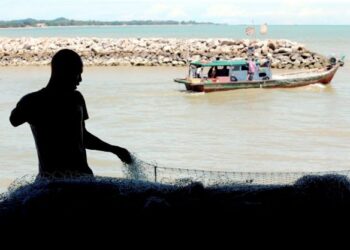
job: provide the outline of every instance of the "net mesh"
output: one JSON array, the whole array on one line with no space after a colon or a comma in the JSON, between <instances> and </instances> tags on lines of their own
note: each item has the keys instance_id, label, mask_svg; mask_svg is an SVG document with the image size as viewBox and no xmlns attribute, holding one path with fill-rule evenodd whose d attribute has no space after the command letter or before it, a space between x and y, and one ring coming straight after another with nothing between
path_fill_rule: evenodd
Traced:
<instances>
[{"instance_id":1,"label":"net mesh","mask_svg":"<svg viewBox=\"0 0 350 250\"><path fill-rule=\"evenodd\" d=\"M350 170L328 171L298 172L249 172L227 171L212 171L195 169L173 168L162 167L155 163L146 162L133 155L133 163L128 165L125 164L122 168L123 175L121 179L109 177L88 177L77 180L79 181L108 183L106 182L116 183L125 178L131 181L135 180L140 181L145 181L150 184L166 184L180 186L195 182L199 182L206 186L219 186L232 185L247 186L262 185L266 186L271 185L293 185L296 181L305 176L311 176L341 175L350 179ZM26 175L15 180L8 188L8 192L0 194L0 201L7 197L8 193L12 193L21 188L21 194L26 195L33 195L33 189L29 186L37 181L37 177L33 175ZM46 181L49 183L50 179L40 179L41 184Z\"/></svg>"},{"instance_id":2,"label":"net mesh","mask_svg":"<svg viewBox=\"0 0 350 250\"><path fill-rule=\"evenodd\" d=\"M190 182L197 181L202 183L206 186L217 185L235 184L250 185L250 184L257 185L292 185L299 179L304 176L311 175L321 176L326 175L343 175L350 178L350 170L329 171L299 172L246 172L224 171L213 171L193 169L175 168L168 168L159 166L157 163L149 163L141 160L134 155L133 158L133 163L129 165L124 165L123 172L126 178L169 184L175 184L185 182Z\"/></svg>"}]
</instances>

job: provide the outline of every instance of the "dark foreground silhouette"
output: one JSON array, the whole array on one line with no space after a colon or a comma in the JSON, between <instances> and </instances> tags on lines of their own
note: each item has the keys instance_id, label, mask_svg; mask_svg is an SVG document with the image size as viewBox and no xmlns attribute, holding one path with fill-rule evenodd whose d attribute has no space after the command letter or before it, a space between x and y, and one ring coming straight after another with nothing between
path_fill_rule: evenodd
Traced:
<instances>
[{"instance_id":1,"label":"dark foreground silhouette","mask_svg":"<svg viewBox=\"0 0 350 250\"><path fill-rule=\"evenodd\" d=\"M30 93L21 98L12 112L10 116L10 121L13 126L18 126L27 123L30 125L35 141L39 162L39 177L53 176L57 177L72 176L93 175L92 171L88 165L86 153L86 149L98 150L112 153L118 156L123 162L128 163L132 162L130 153L126 149L106 143L89 132L85 126L85 121L89 118L84 98L77 88L82 80L83 67L83 63L80 57L75 51L64 49L59 51L53 56L51 64L51 77L46 87L38 91Z\"/></svg>"},{"instance_id":2,"label":"dark foreground silhouette","mask_svg":"<svg viewBox=\"0 0 350 250\"><path fill-rule=\"evenodd\" d=\"M288 186L248 185L230 185L211 187L204 187L200 182L188 182L187 184L173 185L160 184L134 180L96 177L92 178L59 179L48 181L42 180L22 186L5 195L0 203L0 222L2 226L11 225L25 226L38 225L48 228L63 225L67 227L74 224L83 227L87 225L98 225L105 229L110 224L133 227L149 225L145 221L154 226L156 222L163 226L184 225L194 227L199 224L213 223L219 225L228 224L232 226L245 225L250 226L262 221L266 223L279 222L286 226L290 223L303 223L305 219L310 227L310 220L340 222L349 221L350 215L350 181L344 176L334 175L324 176L306 176L300 179L293 185Z\"/></svg>"}]
</instances>

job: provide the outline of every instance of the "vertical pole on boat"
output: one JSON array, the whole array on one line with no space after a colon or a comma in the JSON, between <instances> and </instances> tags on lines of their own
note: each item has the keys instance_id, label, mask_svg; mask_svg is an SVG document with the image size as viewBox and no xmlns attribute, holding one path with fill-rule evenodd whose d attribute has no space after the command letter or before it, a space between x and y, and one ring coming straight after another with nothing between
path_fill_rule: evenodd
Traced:
<instances>
[{"instance_id":1,"label":"vertical pole on boat","mask_svg":"<svg viewBox=\"0 0 350 250\"><path fill-rule=\"evenodd\" d=\"M188 75L189 79L191 77L190 62L190 53L191 53L190 51L191 47L190 49L190 44L187 38L186 40L187 54L186 61L186 65L188 69Z\"/></svg>"},{"instance_id":2,"label":"vertical pole on boat","mask_svg":"<svg viewBox=\"0 0 350 250\"><path fill-rule=\"evenodd\" d=\"M157 182L157 166L154 166L154 172L155 182Z\"/></svg>"},{"instance_id":3,"label":"vertical pole on boat","mask_svg":"<svg viewBox=\"0 0 350 250\"><path fill-rule=\"evenodd\" d=\"M252 50L252 45L251 47L252 42L256 40L256 31L254 25L254 20L252 20L252 25L247 27L246 26L245 32L248 37L250 37L252 38L247 40L249 40L249 44L247 50L247 57L250 58L254 53L250 50Z\"/></svg>"},{"instance_id":4,"label":"vertical pole on boat","mask_svg":"<svg viewBox=\"0 0 350 250\"><path fill-rule=\"evenodd\" d=\"M252 26L254 30L253 35L253 41L256 41L256 31L254 21L254 19L252 19Z\"/></svg>"},{"instance_id":5,"label":"vertical pole on boat","mask_svg":"<svg viewBox=\"0 0 350 250\"><path fill-rule=\"evenodd\" d=\"M186 45L187 49L187 60L186 58L187 67L189 65L190 51L190 44L188 38L186 44L187 42L187 47Z\"/></svg>"}]
</instances>

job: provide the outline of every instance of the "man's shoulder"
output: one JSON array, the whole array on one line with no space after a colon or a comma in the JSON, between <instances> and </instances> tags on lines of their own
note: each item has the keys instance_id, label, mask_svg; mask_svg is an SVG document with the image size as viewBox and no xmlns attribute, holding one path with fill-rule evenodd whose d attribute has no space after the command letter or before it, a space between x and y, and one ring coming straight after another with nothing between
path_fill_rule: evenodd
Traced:
<instances>
[{"instance_id":1,"label":"man's shoulder","mask_svg":"<svg viewBox=\"0 0 350 250\"><path fill-rule=\"evenodd\" d=\"M77 90L75 90L74 93L74 99L79 103L84 103L85 105L85 100L83 94Z\"/></svg>"},{"instance_id":2,"label":"man's shoulder","mask_svg":"<svg viewBox=\"0 0 350 250\"><path fill-rule=\"evenodd\" d=\"M33 92L27 94L23 96L20 100L21 103L29 103L34 102L39 99L39 98L43 96L44 92L44 89L40 89L40 90Z\"/></svg>"},{"instance_id":3,"label":"man's shoulder","mask_svg":"<svg viewBox=\"0 0 350 250\"><path fill-rule=\"evenodd\" d=\"M84 98L81 92L77 90L75 90L74 93L74 95L80 98Z\"/></svg>"}]
</instances>

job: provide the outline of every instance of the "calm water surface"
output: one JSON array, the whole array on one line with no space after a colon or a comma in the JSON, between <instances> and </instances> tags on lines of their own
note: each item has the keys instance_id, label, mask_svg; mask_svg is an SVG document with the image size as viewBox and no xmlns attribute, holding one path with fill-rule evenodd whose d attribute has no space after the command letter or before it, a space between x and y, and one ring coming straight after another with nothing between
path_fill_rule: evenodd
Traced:
<instances>
[{"instance_id":1,"label":"calm water surface","mask_svg":"<svg viewBox=\"0 0 350 250\"><path fill-rule=\"evenodd\" d=\"M329 86L315 85L291 89L253 89L203 94L195 94L184 91L184 86L174 83L171 79L185 75L186 68L158 67L88 67L84 70L82 83L79 89L85 97L90 117L86 124L88 130L107 142L125 147L137 154L139 158L148 162L156 162L159 166L194 169L240 171L317 171L350 169L350 90L349 63L340 69ZM0 190L4 191L13 180L24 175L37 173L37 160L35 146L28 124L16 128L12 128L7 118L20 97L29 92L37 90L46 85L50 72L49 67L2 67L0 71L0 157L2 161L0 169ZM95 174L105 176L120 176L122 163L112 154L88 150L89 163Z\"/></svg>"}]
</instances>

